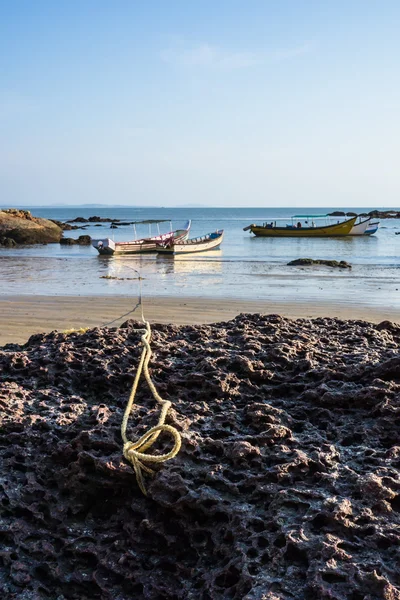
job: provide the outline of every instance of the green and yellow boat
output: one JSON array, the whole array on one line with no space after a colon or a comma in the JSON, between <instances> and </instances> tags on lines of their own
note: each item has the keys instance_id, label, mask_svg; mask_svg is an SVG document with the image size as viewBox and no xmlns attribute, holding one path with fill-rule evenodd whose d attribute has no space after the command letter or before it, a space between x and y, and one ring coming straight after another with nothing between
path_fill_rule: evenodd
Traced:
<instances>
[{"instance_id":1,"label":"green and yellow boat","mask_svg":"<svg viewBox=\"0 0 400 600\"><path fill-rule=\"evenodd\" d=\"M325 237L348 236L354 225L357 217L353 217L346 221L339 223L320 226L315 225L314 219L327 218L329 215L294 215L292 218L292 223L285 226L277 226L277 221L266 222L262 225L258 225L252 224L244 228L244 231L249 231L258 237ZM301 224L303 219L306 225Z\"/></svg>"}]
</instances>

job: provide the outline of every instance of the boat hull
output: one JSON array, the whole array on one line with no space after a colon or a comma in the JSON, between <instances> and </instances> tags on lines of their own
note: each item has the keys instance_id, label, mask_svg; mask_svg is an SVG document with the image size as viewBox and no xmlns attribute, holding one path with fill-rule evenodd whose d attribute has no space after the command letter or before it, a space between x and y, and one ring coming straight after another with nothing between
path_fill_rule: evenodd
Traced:
<instances>
[{"instance_id":1,"label":"boat hull","mask_svg":"<svg viewBox=\"0 0 400 600\"><path fill-rule=\"evenodd\" d=\"M370 216L369 218L359 223L354 225L351 230L349 235L353 236L364 235L370 224L371 220Z\"/></svg>"},{"instance_id":2,"label":"boat hull","mask_svg":"<svg viewBox=\"0 0 400 600\"><path fill-rule=\"evenodd\" d=\"M298 228L293 226L283 227L271 227L259 226L252 224L249 228L254 235L258 237L319 237L348 236L355 223L357 216L351 219L342 223L318 227L304 227Z\"/></svg>"},{"instance_id":3,"label":"boat hull","mask_svg":"<svg viewBox=\"0 0 400 600\"><path fill-rule=\"evenodd\" d=\"M201 252L218 249L223 240L223 230L220 230L215 233L198 238L194 238L180 243L179 242L175 242L167 247L158 246L158 251L160 254L171 255L175 255Z\"/></svg>"},{"instance_id":4,"label":"boat hull","mask_svg":"<svg viewBox=\"0 0 400 600\"><path fill-rule=\"evenodd\" d=\"M367 228L364 235L370 236L374 234L375 234L379 227L380 222L373 222L375 223L370 223Z\"/></svg>"}]
</instances>

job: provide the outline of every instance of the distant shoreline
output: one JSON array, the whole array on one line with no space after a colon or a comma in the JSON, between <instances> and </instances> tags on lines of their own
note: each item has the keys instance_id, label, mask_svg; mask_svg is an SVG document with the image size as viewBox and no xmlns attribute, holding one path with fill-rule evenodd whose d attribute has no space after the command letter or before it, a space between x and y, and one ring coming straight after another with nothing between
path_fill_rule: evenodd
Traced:
<instances>
[{"instance_id":1,"label":"distant shoreline","mask_svg":"<svg viewBox=\"0 0 400 600\"><path fill-rule=\"evenodd\" d=\"M61 331L72 329L100 327L117 319L111 326L118 326L128 319L140 320L140 310L136 309L134 313L127 315L137 304L137 297L77 296L19 296L5 295L0 297L0 346L10 343L24 344L32 334L57 330ZM240 299L167 297L158 296L144 299L144 315L152 322L178 324L176 325L213 323L230 320L240 313L253 313L276 314L291 318L308 318L331 317L343 319L364 320L377 323L388 320L400 323L400 310L386 308L372 307L330 302L277 302Z\"/></svg>"}]
</instances>

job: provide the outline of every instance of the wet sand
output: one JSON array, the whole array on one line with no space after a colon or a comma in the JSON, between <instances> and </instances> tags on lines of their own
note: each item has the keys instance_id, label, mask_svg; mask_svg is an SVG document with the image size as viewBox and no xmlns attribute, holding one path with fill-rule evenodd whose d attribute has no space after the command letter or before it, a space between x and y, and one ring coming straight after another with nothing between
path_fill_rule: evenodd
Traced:
<instances>
[{"instance_id":1,"label":"wet sand","mask_svg":"<svg viewBox=\"0 0 400 600\"><path fill-rule=\"evenodd\" d=\"M0 297L0 346L9 343L24 343L32 334L57 330L62 331L66 330L106 325L115 320L114 325L119 325L128 318L140 319L140 309L131 312L137 304L137 297L51 296L15 296L5 295ZM376 323L386 320L400 323L400 310L387 308L382 309L349 303L309 302L282 302L254 301L243 299L227 299L154 297L150 298L145 297L143 304L146 318L151 322L195 325L225 321L233 318L240 313L278 314L285 317L294 318L336 317L343 319L360 319Z\"/></svg>"}]
</instances>

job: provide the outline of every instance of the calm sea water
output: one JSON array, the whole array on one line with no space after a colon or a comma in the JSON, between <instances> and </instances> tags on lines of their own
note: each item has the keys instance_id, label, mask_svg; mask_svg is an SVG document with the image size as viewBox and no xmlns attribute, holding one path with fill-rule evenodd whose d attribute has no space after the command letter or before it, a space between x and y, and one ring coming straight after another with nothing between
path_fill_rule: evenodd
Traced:
<instances>
[{"instance_id":1,"label":"calm sea water","mask_svg":"<svg viewBox=\"0 0 400 600\"><path fill-rule=\"evenodd\" d=\"M124 220L171 219L175 229L182 226L186 219L192 219L191 237L224 228L225 238L221 249L202 254L183 256L174 258L149 255L110 258L100 257L92 247L64 246L57 244L11 249L0 249L1 294L82 295L138 295L138 282L134 279L125 280L101 279L106 275L121 278L136 278L139 271L143 279L143 292L150 295L189 296L247 298L280 301L333 301L400 309L400 273L399 266L400 220L382 220L380 229L374 236L358 238L304 239L256 238L242 228L248 225L298 214L315 213L315 209L209 208L115 208L44 207L31 209L33 215L60 220L68 220L79 216L87 218L94 215ZM110 237L118 241L133 239L133 227L124 225L113 231L108 222L97 228L93 223L88 228L64 233L67 238L87 234L95 238ZM288 267L288 261L303 257L345 260L353 265L352 271L324 267L312 268ZM140 237L148 235L148 226L137 227ZM169 223L160 225L163 231L169 230ZM348 209L357 212L367 212L371 209ZM323 209L328 213L336 209Z\"/></svg>"}]
</instances>

